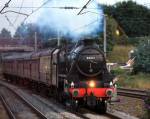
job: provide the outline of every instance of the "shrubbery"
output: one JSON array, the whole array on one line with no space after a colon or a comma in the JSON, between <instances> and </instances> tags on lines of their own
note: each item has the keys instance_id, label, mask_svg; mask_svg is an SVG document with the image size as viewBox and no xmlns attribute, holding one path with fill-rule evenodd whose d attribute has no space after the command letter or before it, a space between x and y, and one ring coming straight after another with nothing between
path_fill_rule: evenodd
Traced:
<instances>
[{"instance_id":1,"label":"shrubbery","mask_svg":"<svg viewBox=\"0 0 150 119\"><path fill-rule=\"evenodd\" d=\"M134 68L133 72L134 70L134 73L142 72L146 73L150 73L150 40L146 40L142 42L141 42L137 48L133 55L134 55L135 59L135 62L133 68Z\"/></svg>"},{"instance_id":2,"label":"shrubbery","mask_svg":"<svg viewBox=\"0 0 150 119\"><path fill-rule=\"evenodd\" d=\"M118 68L113 69L115 70L111 70L111 73L115 75L121 75L125 73L126 71L118 67Z\"/></svg>"},{"instance_id":3,"label":"shrubbery","mask_svg":"<svg viewBox=\"0 0 150 119\"><path fill-rule=\"evenodd\" d=\"M134 73L142 72L146 73L150 73L150 40L146 40L139 44L138 48L137 46L137 49L134 54L133 54L135 58L135 62L133 67L134 69ZM145 100L146 111L147 109L146 117L144 118L149 119L150 117L150 95L148 95L148 96Z\"/></svg>"}]
</instances>

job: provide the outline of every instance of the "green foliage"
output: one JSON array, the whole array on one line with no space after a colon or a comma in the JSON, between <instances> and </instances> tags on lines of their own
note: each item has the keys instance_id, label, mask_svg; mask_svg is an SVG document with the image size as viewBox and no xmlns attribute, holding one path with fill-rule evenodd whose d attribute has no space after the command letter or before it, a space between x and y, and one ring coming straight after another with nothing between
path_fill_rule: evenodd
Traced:
<instances>
[{"instance_id":1,"label":"green foliage","mask_svg":"<svg viewBox=\"0 0 150 119\"><path fill-rule=\"evenodd\" d=\"M124 63L128 61L129 59L129 52L134 49L134 47L130 45L115 45L112 51L113 52L108 53L107 58L109 61L110 62Z\"/></svg>"},{"instance_id":2,"label":"green foliage","mask_svg":"<svg viewBox=\"0 0 150 119\"><path fill-rule=\"evenodd\" d=\"M115 20L111 17L107 17L106 24L107 22L106 30L107 28L106 32L107 30L106 34L108 35L106 36L107 42L108 45L107 46L107 51L112 51L113 47L115 44L115 40L114 36L113 31L115 31L115 27L117 26Z\"/></svg>"},{"instance_id":3,"label":"green foliage","mask_svg":"<svg viewBox=\"0 0 150 119\"><path fill-rule=\"evenodd\" d=\"M140 72L150 73L150 40L146 40L146 41L141 42L137 48L137 49L133 55L134 55L135 59L134 67L134 71L135 73Z\"/></svg>"},{"instance_id":4,"label":"green foliage","mask_svg":"<svg viewBox=\"0 0 150 119\"><path fill-rule=\"evenodd\" d=\"M135 46L138 46L139 43L148 39L150 39L150 36L145 37L147 36L143 37L140 37L128 38L128 42L127 40L128 44L131 44Z\"/></svg>"},{"instance_id":5,"label":"green foliage","mask_svg":"<svg viewBox=\"0 0 150 119\"><path fill-rule=\"evenodd\" d=\"M20 39L20 37L24 39L25 40L30 40L28 39L33 40L34 40L35 36L35 31L37 34L38 41L39 40L48 40L50 35L52 38L54 35L51 30L48 29L50 28L45 27L44 30L41 30L36 24L28 23L26 24L21 24L17 29L15 33L14 37L19 37Z\"/></svg>"},{"instance_id":6,"label":"green foliage","mask_svg":"<svg viewBox=\"0 0 150 119\"><path fill-rule=\"evenodd\" d=\"M118 83L117 81L119 87L133 88L142 89L149 89L150 83L150 74L140 73L134 75L130 73L129 72L124 70L124 72L119 70L120 71L115 71L113 72L117 72L115 73L119 75L119 78Z\"/></svg>"},{"instance_id":7,"label":"green foliage","mask_svg":"<svg viewBox=\"0 0 150 119\"><path fill-rule=\"evenodd\" d=\"M11 38L11 32L4 28L1 30L0 37L3 38Z\"/></svg>"},{"instance_id":8,"label":"green foliage","mask_svg":"<svg viewBox=\"0 0 150 119\"><path fill-rule=\"evenodd\" d=\"M120 35L118 35L117 36L116 31L118 28L118 24L114 18L110 16L107 16L106 19L106 32L107 46L107 52L108 52L112 51L114 46L116 43L119 44L126 44L124 42L128 41L127 40L127 36L125 34L121 33L123 31L120 31ZM100 39L100 44L103 44L103 38ZM103 47L103 45L100 46Z\"/></svg>"},{"instance_id":9,"label":"green foliage","mask_svg":"<svg viewBox=\"0 0 150 119\"><path fill-rule=\"evenodd\" d=\"M150 9L147 8L147 7L140 5L139 6L136 2L130 1L122 1L124 2L119 2L112 6L104 6L104 10L105 14L108 14L109 16L113 16L113 18L115 18L119 24L125 31L126 34L130 37L137 37L146 36L150 35Z\"/></svg>"},{"instance_id":10,"label":"green foliage","mask_svg":"<svg viewBox=\"0 0 150 119\"><path fill-rule=\"evenodd\" d=\"M118 68L113 69L115 70L111 70L111 74L112 73L116 75L120 75L125 73L125 70L122 69L118 67Z\"/></svg>"},{"instance_id":11,"label":"green foliage","mask_svg":"<svg viewBox=\"0 0 150 119\"><path fill-rule=\"evenodd\" d=\"M32 45L34 43L35 35L35 31L37 35L38 45L39 43L40 47L44 48L55 47L57 46L57 35L58 35L56 31L51 29L47 26L45 26L42 28L40 27L36 24L30 23L26 23L28 24L21 24L17 29L14 36L15 38L19 38L17 37L24 39L24 41L30 41ZM60 43L61 45L70 44L72 43L72 39L70 37L68 33L67 37L61 37L60 39Z\"/></svg>"},{"instance_id":12,"label":"green foliage","mask_svg":"<svg viewBox=\"0 0 150 119\"><path fill-rule=\"evenodd\" d=\"M131 44L135 46L139 44L140 40L141 40L143 39L136 37L138 38L134 37L136 38L131 37L133 38L128 38L128 44Z\"/></svg>"}]
</instances>

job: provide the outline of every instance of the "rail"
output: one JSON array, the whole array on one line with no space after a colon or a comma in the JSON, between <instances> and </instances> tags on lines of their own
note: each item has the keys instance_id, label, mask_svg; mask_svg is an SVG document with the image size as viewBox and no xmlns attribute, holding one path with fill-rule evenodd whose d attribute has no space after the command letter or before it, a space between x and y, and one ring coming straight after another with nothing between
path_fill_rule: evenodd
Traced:
<instances>
[{"instance_id":1,"label":"rail","mask_svg":"<svg viewBox=\"0 0 150 119\"><path fill-rule=\"evenodd\" d=\"M9 90L13 93L24 102L25 102L26 105L30 108L42 119L47 119L47 117L34 106L22 96L20 95L9 87L5 85L1 84L0 85L1 85ZM7 104L2 96L1 95L1 100L2 98L6 106L6 108L11 118L12 119L17 119L15 117L8 106L7 105Z\"/></svg>"},{"instance_id":2,"label":"rail","mask_svg":"<svg viewBox=\"0 0 150 119\"><path fill-rule=\"evenodd\" d=\"M0 95L1 100L4 106L4 107L6 110L10 119L16 119L10 108L6 102L2 95Z\"/></svg>"},{"instance_id":3,"label":"rail","mask_svg":"<svg viewBox=\"0 0 150 119\"><path fill-rule=\"evenodd\" d=\"M134 89L122 88L118 88L118 92L117 90L118 95L130 97L141 99L145 99L148 95L147 96L147 91L145 90Z\"/></svg>"}]
</instances>

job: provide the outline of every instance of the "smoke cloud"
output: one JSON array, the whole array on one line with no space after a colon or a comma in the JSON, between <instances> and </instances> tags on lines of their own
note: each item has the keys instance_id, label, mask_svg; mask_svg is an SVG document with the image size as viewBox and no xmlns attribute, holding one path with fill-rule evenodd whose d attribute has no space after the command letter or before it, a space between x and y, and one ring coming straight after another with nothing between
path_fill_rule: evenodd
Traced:
<instances>
[{"instance_id":1,"label":"smoke cloud","mask_svg":"<svg viewBox=\"0 0 150 119\"><path fill-rule=\"evenodd\" d=\"M69 34L71 37L76 38L80 38L84 36L89 36L96 35L97 32L102 32L103 30L103 10L101 6L94 0L91 1L87 6L87 8L82 11L80 15L77 15L81 9L87 2L89 0L50 0L49 3L44 6L39 11L35 13L32 16L31 15L27 21L29 23L33 23L38 24L39 28L40 26L41 31L44 31L44 28L47 27L56 32L59 32L61 36L65 36ZM73 7L77 9L61 9L65 7L65 8L69 7Z\"/></svg>"}]
</instances>

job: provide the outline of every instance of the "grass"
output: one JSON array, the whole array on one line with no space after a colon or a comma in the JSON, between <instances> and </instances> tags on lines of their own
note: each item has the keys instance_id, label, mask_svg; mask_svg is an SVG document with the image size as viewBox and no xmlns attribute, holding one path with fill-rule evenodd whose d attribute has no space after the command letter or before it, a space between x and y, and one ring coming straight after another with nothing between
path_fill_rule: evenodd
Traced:
<instances>
[{"instance_id":1,"label":"grass","mask_svg":"<svg viewBox=\"0 0 150 119\"><path fill-rule=\"evenodd\" d=\"M142 89L150 89L150 74L139 73L139 74L134 75L122 69L118 68L114 70L113 69L114 74L119 75L118 86L119 87L133 88Z\"/></svg>"},{"instance_id":2,"label":"grass","mask_svg":"<svg viewBox=\"0 0 150 119\"><path fill-rule=\"evenodd\" d=\"M134 49L134 47L130 45L125 45L127 46L121 45L116 45L115 47L114 45L113 51L109 53L108 54L107 56L109 57L107 57L109 62L113 62L124 63L128 61L129 59L129 51L133 49Z\"/></svg>"},{"instance_id":3,"label":"grass","mask_svg":"<svg viewBox=\"0 0 150 119\"><path fill-rule=\"evenodd\" d=\"M125 75L121 76L119 81L118 82L119 85L124 87L133 88L146 89L150 89L150 74L138 74L136 75Z\"/></svg>"},{"instance_id":4,"label":"grass","mask_svg":"<svg viewBox=\"0 0 150 119\"><path fill-rule=\"evenodd\" d=\"M119 75L119 79L118 84L119 87L136 88L145 89L150 89L150 74L148 74L140 73L135 75L131 75L131 73L129 73L129 72L119 68L116 68L115 70L114 68L112 72L117 75ZM129 60L129 51L133 49L134 49L134 47L130 45L122 46L124 45L116 45L115 47L114 45L113 51L107 55L107 58L108 62L125 63Z\"/></svg>"}]
</instances>

